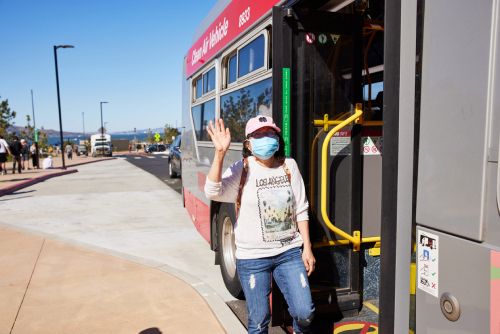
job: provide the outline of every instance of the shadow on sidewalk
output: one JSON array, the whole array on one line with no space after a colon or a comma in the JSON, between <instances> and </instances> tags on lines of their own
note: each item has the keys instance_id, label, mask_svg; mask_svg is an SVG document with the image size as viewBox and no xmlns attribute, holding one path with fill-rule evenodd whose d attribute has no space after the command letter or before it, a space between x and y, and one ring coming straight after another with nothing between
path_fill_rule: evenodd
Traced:
<instances>
[{"instance_id":1,"label":"shadow on sidewalk","mask_svg":"<svg viewBox=\"0 0 500 334\"><path fill-rule=\"evenodd\" d=\"M7 199L1 199L0 202L14 200L25 198L30 198L34 196L22 196L24 197L19 197Z\"/></svg>"},{"instance_id":2,"label":"shadow on sidewalk","mask_svg":"<svg viewBox=\"0 0 500 334\"><path fill-rule=\"evenodd\" d=\"M156 328L149 328L144 330L138 333L141 334L161 334L164 332L161 332L158 328L154 327Z\"/></svg>"},{"instance_id":3,"label":"shadow on sidewalk","mask_svg":"<svg viewBox=\"0 0 500 334\"><path fill-rule=\"evenodd\" d=\"M23 178L21 179L16 179L4 180L0 181L1 182L9 182L22 181L29 180L33 178Z\"/></svg>"}]
</instances>

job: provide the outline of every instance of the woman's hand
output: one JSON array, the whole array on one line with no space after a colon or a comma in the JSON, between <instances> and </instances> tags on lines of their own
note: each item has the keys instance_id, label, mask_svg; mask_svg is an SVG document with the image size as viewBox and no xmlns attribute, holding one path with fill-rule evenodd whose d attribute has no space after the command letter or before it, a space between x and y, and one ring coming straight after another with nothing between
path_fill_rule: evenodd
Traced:
<instances>
[{"instance_id":1,"label":"woman's hand","mask_svg":"<svg viewBox=\"0 0 500 334\"><path fill-rule=\"evenodd\" d=\"M229 128L225 128L224 124L222 119L217 119L216 117L215 124L215 128L212 121L210 121L210 129L207 125L207 131L214 144L216 151L223 153L226 153L230 145L231 141L231 137L230 133Z\"/></svg>"},{"instance_id":2,"label":"woman's hand","mask_svg":"<svg viewBox=\"0 0 500 334\"><path fill-rule=\"evenodd\" d=\"M312 250L310 246L304 246L302 257L305 267L308 276L310 276L315 269L315 265L316 261L313 255Z\"/></svg>"}]
</instances>

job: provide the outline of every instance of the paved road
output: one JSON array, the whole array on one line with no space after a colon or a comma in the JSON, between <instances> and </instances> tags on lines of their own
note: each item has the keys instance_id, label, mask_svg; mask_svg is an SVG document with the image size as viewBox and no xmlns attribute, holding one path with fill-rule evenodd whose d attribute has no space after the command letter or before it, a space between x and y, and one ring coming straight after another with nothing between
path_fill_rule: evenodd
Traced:
<instances>
[{"instance_id":1,"label":"paved road","mask_svg":"<svg viewBox=\"0 0 500 334\"><path fill-rule=\"evenodd\" d=\"M134 154L115 155L115 157L121 157L126 159L130 163L136 166L153 175L169 186L171 188L180 194L182 190L182 184L181 180L179 176L173 179L170 178L168 169L169 157L167 154L153 154L139 153L138 155Z\"/></svg>"}]
</instances>

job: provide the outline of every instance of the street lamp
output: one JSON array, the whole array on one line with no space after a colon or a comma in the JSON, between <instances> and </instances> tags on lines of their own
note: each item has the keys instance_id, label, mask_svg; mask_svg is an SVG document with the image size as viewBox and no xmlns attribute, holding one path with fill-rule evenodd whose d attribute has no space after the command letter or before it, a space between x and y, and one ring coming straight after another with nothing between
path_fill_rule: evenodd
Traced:
<instances>
[{"instance_id":1,"label":"street lamp","mask_svg":"<svg viewBox=\"0 0 500 334\"><path fill-rule=\"evenodd\" d=\"M35 138L33 139L37 139L35 142L36 156L36 166L39 170L39 153L38 144L38 138ZM33 95L33 90L31 90L32 108L33 113L34 131L37 132L36 127L35 116L34 106ZM39 135L36 132L36 137ZM33 164L33 169L35 166L35 164Z\"/></svg>"},{"instance_id":2,"label":"street lamp","mask_svg":"<svg viewBox=\"0 0 500 334\"><path fill-rule=\"evenodd\" d=\"M68 45L62 45L58 46L54 46L55 67L56 77L57 90L58 100L59 118L60 128L61 151L63 152L62 157L62 170L66 170L64 156L64 152L62 147L63 145L63 138L62 119L61 115L60 96L59 88L58 73L57 56L57 52L56 52L58 48L74 48L74 46Z\"/></svg>"},{"instance_id":3,"label":"street lamp","mask_svg":"<svg viewBox=\"0 0 500 334\"><path fill-rule=\"evenodd\" d=\"M83 129L84 139L84 143L86 140L85 130L84 121L84 112L82 112Z\"/></svg>"},{"instance_id":4,"label":"street lamp","mask_svg":"<svg viewBox=\"0 0 500 334\"><path fill-rule=\"evenodd\" d=\"M102 108L102 104L105 103L109 103L107 102L100 102L101 118L101 140L104 140L104 136L103 129L104 131L103 125L103 121ZM104 147L102 147L103 151L101 157L104 155Z\"/></svg>"}]
</instances>

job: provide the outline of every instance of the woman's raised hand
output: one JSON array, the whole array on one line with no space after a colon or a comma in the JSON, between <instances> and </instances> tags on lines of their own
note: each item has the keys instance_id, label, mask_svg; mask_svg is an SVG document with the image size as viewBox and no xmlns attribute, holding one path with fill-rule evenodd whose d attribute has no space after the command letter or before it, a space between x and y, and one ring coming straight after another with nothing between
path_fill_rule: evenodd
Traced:
<instances>
[{"instance_id":1,"label":"woman's raised hand","mask_svg":"<svg viewBox=\"0 0 500 334\"><path fill-rule=\"evenodd\" d=\"M231 137L230 133L229 128L225 128L224 124L222 119L215 118L215 127L212 121L210 121L210 129L207 125L207 131L214 144L216 151L226 153L230 145L231 141Z\"/></svg>"}]
</instances>

